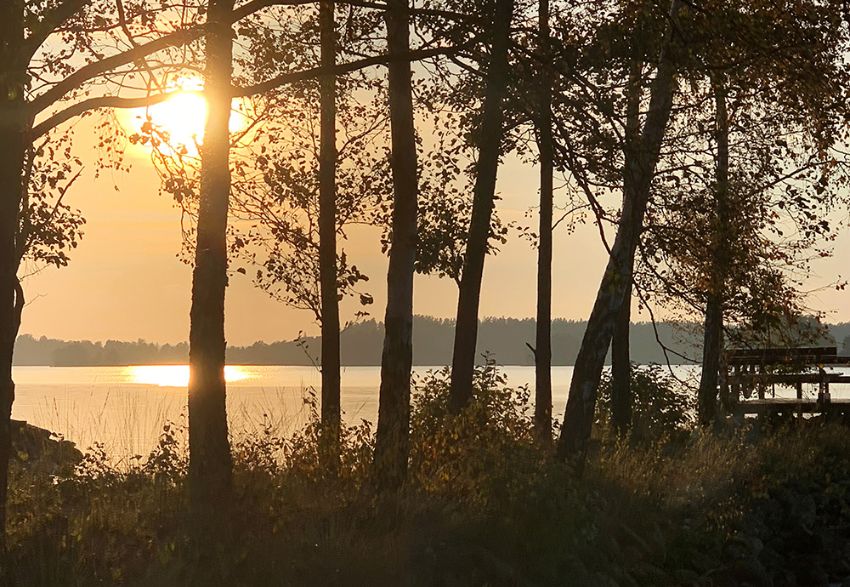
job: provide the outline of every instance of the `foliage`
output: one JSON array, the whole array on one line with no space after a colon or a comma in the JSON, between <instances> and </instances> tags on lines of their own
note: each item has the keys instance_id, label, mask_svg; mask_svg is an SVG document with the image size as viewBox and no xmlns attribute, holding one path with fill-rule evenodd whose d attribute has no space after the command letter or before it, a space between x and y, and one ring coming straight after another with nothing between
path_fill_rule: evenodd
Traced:
<instances>
[{"instance_id":1,"label":"foliage","mask_svg":"<svg viewBox=\"0 0 850 587\"><path fill-rule=\"evenodd\" d=\"M840 529L850 521L850 441L843 427L812 420L771 431L750 426L724 436L698 435L674 451L658 443L605 445L590 461L584 479L578 479L532 443L523 391L506 389L502 375L490 364L476 372L477 400L453 422L444 422L446 373L432 372L419 383L414 414L414 459L408 487L395 497L371 494L367 469L371 451L371 430L365 424L347 430L339 478L328 477L318 467L316 421L291 438L281 438L267 421L258 432L234 439L236 515L229 534L221 537L221 570L234 584L330 584L342 577L359 584L517 584L558 585L567 580L582 584L811 584L840 581L850 574L844 554L850 543ZM13 467L9 543L19 581L27 585L183 585L195 562L186 531L185 425L169 425L151 456L134 465L117 466L96 446L72 474L46 479L45 468ZM490 422L492 432L472 433L469 423Z\"/></svg>"},{"instance_id":2,"label":"foliage","mask_svg":"<svg viewBox=\"0 0 850 587\"><path fill-rule=\"evenodd\" d=\"M411 473L424 490L437 494L464 495L472 507L492 507L493 491L521 494L526 483L532 483L539 456L532 450L528 387L508 388L506 377L487 355L484 364L476 367L473 378L474 397L471 403L459 415L451 415L448 409L450 370L430 371L416 386L411 413ZM524 482L521 475L513 475L521 469L530 475ZM503 476L511 468L514 472L508 477ZM504 460L510 454L510 463Z\"/></svg>"},{"instance_id":3,"label":"foliage","mask_svg":"<svg viewBox=\"0 0 850 587\"><path fill-rule=\"evenodd\" d=\"M646 366L632 365L630 373L630 389L632 396L632 424L630 432L631 438L640 443L653 444L681 440L692 430L695 422L694 413L694 399L689 389L677 380L660 365L654 364ZM596 408L597 412L597 424L610 431L611 409L611 374L607 371L602 374Z\"/></svg>"}]
</instances>

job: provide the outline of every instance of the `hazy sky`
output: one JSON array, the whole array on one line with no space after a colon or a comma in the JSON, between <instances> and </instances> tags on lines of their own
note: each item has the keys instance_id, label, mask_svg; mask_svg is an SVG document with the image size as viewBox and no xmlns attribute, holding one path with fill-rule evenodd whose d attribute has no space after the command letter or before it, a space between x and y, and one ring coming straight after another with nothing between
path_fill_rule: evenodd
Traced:
<instances>
[{"instance_id":1,"label":"hazy sky","mask_svg":"<svg viewBox=\"0 0 850 587\"><path fill-rule=\"evenodd\" d=\"M168 197L157 194L158 179L140 151L131 151L131 172L95 180L91 164L65 200L82 210L87 220L84 240L72 254L71 264L62 270L46 269L25 280L28 302L20 332L69 339L143 339L159 342L187 341L191 270L176 258L180 248L180 214ZM557 317L584 319L589 314L607 256L595 228L586 224L571 234L559 229L554 239L553 314ZM318 330L309 313L289 309L253 287L248 278L236 274L227 293L226 331L229 344L244 344L259 340L269 341L294 338L301 330L312 334ZM481 304L481 316L533 317L535 309L536 253L529 242L514 235L497 256L487 258ZM536 225L536 218L523 218L537 198L537 170L510 159L500 168L498 190L502 198L498 205L502 218ZM384 310L386 258L380 253L377 231L359 228L343 245L354 263L371 278L365 289L376 298L370 314L381 320ZM452 281L417 276L415 295L415 313L452 318L456 307L456 287ZM836 242L836 257L819 263L810 285L813 290L850 273L850 231L845 228ZM829 312L831 321L850 321L850 290L838 292L831 288L811 296L810 306ZM343 318L352 316L354 305L345 305Z\"/></svg>"}]
</instances>

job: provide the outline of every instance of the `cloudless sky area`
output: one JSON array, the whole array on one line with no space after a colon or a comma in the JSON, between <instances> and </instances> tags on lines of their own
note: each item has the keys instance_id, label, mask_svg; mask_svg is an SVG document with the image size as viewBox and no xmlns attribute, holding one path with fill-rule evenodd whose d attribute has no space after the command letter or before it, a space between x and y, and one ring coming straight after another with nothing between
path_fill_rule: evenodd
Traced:
<instances>
[{"instance_id":1,"label":"cloudless sky area","mask_svg":"<svg viewBox=\"0 0 850 587\"><path fill-rule=\"evenodd\" d=\"M129 148L126 161L132 165L129 173L106 173L94 179L94 148L81 148L87 168L66 197L66 202L82 210L87 221L81 245L71 253L71 265L62 269L45 269L25 279L28 303L20 332L66 339L119 340L144 339L155 342L175 342L188 340L191 268L177 258L181 245L180 212L169 197L158 193L159 180L144 151L136 147ZM553 317L584 320L589 315L607 256L595 225L587 222L571 233L560 227L555 233L553 271ZM252 285L248 276L234 275L227 293L226 331L229 344L247 344L257 340L272 341L294 338L301 331L312 335L319 330L310 313L286 307ZM536 253L531 243L512 230L508 243L486 261L480 316L526 317L535 315ZM806 288L814 291L808 302L813 309L825 311L830 322L850 321L850 288L842 292L828 285L850 275L850 229L845 225L834 243L835 257L817 261ZM501 219L536 228L536 217L525 218L525 213L536 204L538 178L536 168L509 157L499 169L498 191L502 199L497 204ZM378 229L354 227L342 245L353 262L371 278L364 289L374 296L374 304L367 309L373 317L383 319L386 283L386 258L380 251ZM457 287L451 280L417 276L415 295L415 313L451 318L455 315ZM342 307L344 319L352 319L359 306L347 301ZM82 122L77 137L78 144L85 144L92 135ZM833 220L846 219L847 211L835 211ZM647 320L648 313L633 314L633 320ZM563 206L565 197L562 193L555 203Z\"/></svg>"}]
</instances>

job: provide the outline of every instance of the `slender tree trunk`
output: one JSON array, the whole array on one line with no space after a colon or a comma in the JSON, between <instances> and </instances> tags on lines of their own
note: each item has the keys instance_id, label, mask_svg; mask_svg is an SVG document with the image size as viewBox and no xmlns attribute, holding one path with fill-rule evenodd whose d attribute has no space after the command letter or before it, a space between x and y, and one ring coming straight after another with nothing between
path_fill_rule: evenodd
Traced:
<instances>
[{"instance_id":1,"label":"slender tree trunk","mask_svg":"<svg viewBox=\"0 0 850 587\"><path fill-rule=\"evenodd\" d=\"M718 419L717 399L723 335L723 294L728 268L728 225L730 221L728 199L729 147L728 116L726 106L725 88L721 80L713 78L712 83L716 113L715 140L717 144L715 194L715 223L713 238L713 265L705 313L702 372L698 394L698 421L704 426L710 425Z\"/></svg>"},{"instance_id":2,"label":"slender tree trunk","mask_svg":"<svg viewBox=\"0 0 850 587\"><path fill-rule=\"evenodd\" d=\"M631 299L634 259L634 254L630 260L628 270L628 288L625 298L617 316L611 343L612 368L611 405L613 425L617 435L624 438L631 426L632 418L631 366L630 355L630 333ZM624 153L624 159L628 167L639 156L640 142L640 104L643 92L642 73L639 46L641 41L642 29L639 21L633 32L632 41L632 58L629 71ZM631 190L630 182L634 180L629 174L623 177L625 194Z\"/></svg>"},{"instance_id":3,"label":"slender tree trunk","mask_svg":"<svg viewBox=\"0 0 850 587\"><path fill-rule=\"evenodd\" d=\"M232 485L232 467L226 412L224 306L227 281L227 255L226 238L230 189L229 147L229 122L231 107L232 40L229 18L234 0L211 0L208 11L208 29L206 40L205 90L207 94L208 112L201 151L201 175L196 247L190 320L189 443L190 452L189 479L190 494L200 531L220 527L226 520Z\"/></svg>"},{"instance_id":4,"label":"slender tree trunk","mask_svg":"<svg viewBox=\"0 0 850 587\"><path fill-rule=\"evenodd\" d=\"M704 426L709 426L715 422L718 416L717 400L723 320L721 298L713 292L709 292L707 300L704 321L703 360L698 396L698 422Z\"/></svg>"},{"instance_id":5,"label":"slender tree trunk","mask_svg":"<svg viewBox=\"0 0 850 587\"><path fill-rule=\"evenodd\" d=\"M651 183L659 156L661 145L670 115L675 87L676 69L670 53L672 32L669 26L651 91L649 108L641 135L639 156L627 160L624 171L624 204L616 235L608 261L575 363L564 420L558 446L558 453L561 458L572 462L579 472L583 468L594 415L598 385L606 354L612 338L617 316L626 298L631 282L631 268L649 197ZM674 18L678 12L678 0L672 0L671 13Z\"/></svg>"},{"instance_id":6,"label":"slender tree trunk","mask_svg":"<svg viewBox=\"0 0 850 587\"><path fill-rule=\"evenodd\" d=\"M6 541L6 516L9 464L11 453L11 411L15 396L15 387L12 375L12 363L14 347L19 327L22 302L17 274L20 262L16 240L18 230L22 192L22 171L31 123L25 109L25 94L26 66L20 53L24 40L24 0L8 0L0 4L0 586L12 584L12 570L7 560Z\"/></svg>"},{"instance_id":7,"label":"slender tree trunk","mask_svg":"<svg viewBox=\"0 0 850 587\"><path fill-rule=\"evenodd\" d=\"M479 148L473 197L473 206L461 279L456 320L450 392L450 409L457 413L468 404L472 397L472 383L474 370L481 285L494 201L497 173L503 133L502 101L507 88L508 58L510 30L514 4L513 0L495 0L490 58L487 70L487 77L481 125L478 141Z\"/></svg>"},{"instance_id":8,"label":"slender tree trunk","mask_svg":"<svg viewBox=\"0 0 850 587\"><path fill-rule=\"evenodd\" d=\"M632 287L630 283L624 300L617 315L611 343L612 370L611 375L611 409L612 423L615 431L621 438L626 435L631 426L632 410L630 344L630 325L631 293ZM631 279L631 270L628 277Z\"/></svg>"},{"instance_id":9,"label":"slender tree trunk","mask_svg":"<svg viewBox=\"0 0 850 587\"><path fill-rule=\"evenodd\" d=\"M340 329L337 278L336 211L336 172L337 158L335 125L336 121L336 79L333 73L320 77L320 99L319 212L319 244L321 315L321 428L322 459L332 473L338 466L341 419L340 392ZM319 17L322 66L331 67L335 64L336 47L334 11L334 1L322 0L319 4Z\"/></svg>"},{"instance_id":10,"label":"slender tree trunk","mask_svg":"<svg viewBox=\"0 0 850 587\"><path fill-rule=\"evenodd\" d=\"M416 253L418 184L417 177L417 159L411 79L411 68L409 62L398 59L389 63L389 102L392 138L393 209L391 242L387 280L387 304L385 318L385 334L382 358L378 422L375 452L376 477L379 485L387 489L397 489L406 478L409 449L410 392L413 343L413 286ZM386 16L388 36L388 50L391 55L405 55L409 50L409 21L407 0L389 0Z\"/></svg>"},{"instance_id":11,"label":"slender tree trunk","mask_svg":"<svg viewBox=\"0 0 850 587\"><path fill-rule=\"evenodd\" d=\"M539 50L542 57L540 99L537 129L537 141L540 163L540 199L537 292L535 358L535 409L534 422L536 439L543 445L551 445L552 435L551 328L552 250L554 152L552 130L551 100L552 84L548 64L550 36L549 13L549 0L540 0L538 6L538 22Z\"/></svg>"}]
</instances>

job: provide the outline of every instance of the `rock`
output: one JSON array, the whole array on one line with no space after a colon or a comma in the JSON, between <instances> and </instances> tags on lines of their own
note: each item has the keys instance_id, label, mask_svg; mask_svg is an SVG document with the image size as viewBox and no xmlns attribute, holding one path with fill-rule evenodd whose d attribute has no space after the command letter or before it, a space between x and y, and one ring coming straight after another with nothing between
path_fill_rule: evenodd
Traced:
<instances>
[{"instance_id":1,"label":"rock","mask_svg":"<svg viewBox=\"0 0 850 587\"><path fill-rule=\"evenodd\" d=\"M48 430L34 426L22 421L11 420L12 460L18 463L20 467L26 470L49 475L68 474L82 460L83 456L73 442L65 440Z\"/></svg>"}]
</instances>

